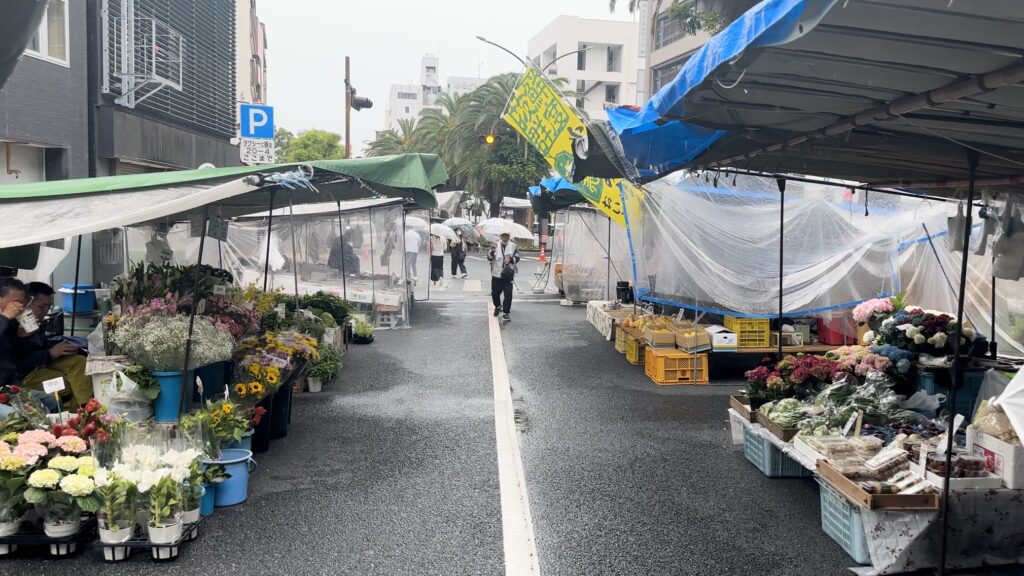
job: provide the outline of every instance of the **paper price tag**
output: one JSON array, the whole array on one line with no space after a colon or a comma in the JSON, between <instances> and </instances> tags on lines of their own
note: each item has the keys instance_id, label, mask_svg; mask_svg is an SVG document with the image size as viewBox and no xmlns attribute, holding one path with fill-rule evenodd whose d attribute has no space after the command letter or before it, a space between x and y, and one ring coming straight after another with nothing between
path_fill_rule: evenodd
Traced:
<instances>
[{"instance_id":1,"label":"paper price tag","mask_svg":"<svg viewBox=\"0 0 1024 576\"><path fill-rule=\"evenodd\" d=\"M850 417L846 423L843 428L843 436L849 436L850 433L858 419L860 413L853 413Z\"/></svg>"},{"instance_id":2,"label":"paper price tag","mask_svg":"<svg viewBox=\"0 0 1024 576\"><path fill-rule=\"evenodd\" d=\"M227 294L227 290L226 286L222 285L216 285L213 289L213 294L216 295L223 296Z\"/></svg>"},{"instance_id":3,"label":"paper price tag","mask_svg":"<svg viewBox=\"0 0 1024 576\"><path fill-rule=\"evenodd\" d=\"M248 310L253 310L254 308L253 304L249 302L244 302L240 304L241 307Z\"/></svg>"},{"instance_id":4,"label":"paper price tag","mask_svg":"<svg viewBox=\"0 0 1024 576\"><path fill-rule=\"evenodd\" d=\"M279 357L263 354L262 357L273 366L283 369L287 368L289 365L288 361Z\"/></svg>"},{"instance_id":5,"label":"paper price tag","mask_svg":"<svg viewBox=\"0 0 1024 576\"><path fill-rule=\"evenodd\" d=\"M221 241L227 241L228 233L228 225L227 221L219 217L217 217L209 220L207 231L210 238Z\"/></svg>"},{"instance_id":6,"label":"paper price tag","mask_svg":"<svg viewBox=\"0 0 1024 576\"><path fill-rule=\"evenodd\" d=\"M286 307L284 303L281 303L283 304L279 304L276 308L276 311L279 319L284 319L286 315Z\"/></svg>"},{"instance_id":7,"label":"paper price tag","mask_svg":"<svg viewBox=\"0 0 1024 576\"><path fill-rule=\"evenodd\" d=\"M58 377L53 379L44 381L43 384L43 389L45 393L50 394L56 393L64 390L66 387L63 377Z\"/></svg>"},{"instance_id":8,"label":"paper price tag","mask_svg":"<svg viewBox=\"0 0 1024 576\"><path fill-rule=\"evenodd\" d=\"M196 314L197 314L201 315L205 313L206 309L206 300L204 299L200 301L196 307Z\"/></svg>"},{"instance_id":9,"label":"paper price tag","mask_svg":"<svg viewBox=\"0 0 1024 576\"><path fill-rule=\"evenodd\" d=\"M197 238L202 236L203 230L204 221L202 216L192 216L189 222L189 237L193 237Z\"/></svg>"}]
</instances>

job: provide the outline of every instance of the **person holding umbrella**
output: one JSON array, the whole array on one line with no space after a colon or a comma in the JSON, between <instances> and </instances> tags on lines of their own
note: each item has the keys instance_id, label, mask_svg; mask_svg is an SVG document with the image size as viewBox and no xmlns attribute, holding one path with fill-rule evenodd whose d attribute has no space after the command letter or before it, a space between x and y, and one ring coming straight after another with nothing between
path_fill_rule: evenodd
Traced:
<instances>
[{"instance_id":1,"label":"person holding umbrella","mask_svg":"<svg viewBox=\"0 0 1024 576\"><path fill-rule=\"evenodd\" d=\"M520 258L516 244L511 241L511 234L507 231L501 231L500 240L492 245L487 254L487 258L491 265L492 284L491 294L494 307L493 315L497 317L499 313L503 313L502 319L507 322L510 318L514 276L517 270L517 264Z\"/></svg>"},{"instance_id":2,"label":"person holding umbrella","mask_svg":"<svg viewBox=\"0 0 1024 576\"><path fill-rule=\"evenodd\" d=\"M461 269L461 277L466 279L468 275L465 263L466 255L466 243L464 238L462 229L455 229L456 239L450 240L452 261L451 262L451 276L455 277L459 269Z\"/></svg>"},{"instance_id":3,"label":"person holding umbrella","mask_svg":"<svg viewBox=\"0 0 1024 576\"><path fill-rule=\"evenodd\" d=\"M430 261L431 265L430 280L436 285L443 278L445 242L439 235L431 234L429 240Z\"/></svg>"}]
</instances>

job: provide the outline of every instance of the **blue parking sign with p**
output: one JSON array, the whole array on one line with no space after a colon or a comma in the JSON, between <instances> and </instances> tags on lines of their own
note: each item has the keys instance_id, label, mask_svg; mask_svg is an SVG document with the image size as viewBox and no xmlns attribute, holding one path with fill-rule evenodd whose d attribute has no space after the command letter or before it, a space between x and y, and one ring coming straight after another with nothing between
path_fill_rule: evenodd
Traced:
<instances>
[{"instance_id":1,"label":"blue parking sign with p","mask_svg":"<svg viewBox=\"0 0 1024 576\"><path fill-rule=\"evenodd\" d=\"M242 104L240 110L240 136L243 138L272 139L274 136L274 129L273 108L269 106Z\"/></svg>"}]
</instances>

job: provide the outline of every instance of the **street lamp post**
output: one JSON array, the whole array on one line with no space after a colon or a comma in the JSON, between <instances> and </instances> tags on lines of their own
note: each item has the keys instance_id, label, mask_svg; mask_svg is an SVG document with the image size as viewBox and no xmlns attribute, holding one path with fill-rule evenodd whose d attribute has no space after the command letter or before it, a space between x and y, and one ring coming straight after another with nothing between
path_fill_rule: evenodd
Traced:
<instances>
[{"instance_id":1,"label":"street lamp post","mask_svg":"<svg viewBox=\"0 0 1024 576\"><path fill-rule=\"evenodd\" d=\"M350 58L346 55L345 60L345 159L351 156L350 122L352 109L358 111L364 109L372 108L373 102L369 98L357 96L357 90L351 85L350 68Z\"/></svg>"}]
</instances>

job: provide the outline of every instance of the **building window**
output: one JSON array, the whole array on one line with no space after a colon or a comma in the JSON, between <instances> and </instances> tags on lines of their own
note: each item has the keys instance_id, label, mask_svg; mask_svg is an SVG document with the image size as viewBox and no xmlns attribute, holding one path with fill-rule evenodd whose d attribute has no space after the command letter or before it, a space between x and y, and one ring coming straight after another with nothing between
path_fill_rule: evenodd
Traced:
<instances>
[{"instance_id":1,"label":"building window","mask_svg":"<svg viewBox=\"0 0 1024 576\"><path fill-rule=\"evenodd\" d=\"M619 100L619 84L607 84L605 87L605 101L613 104L617 104Z\"/></svg>"},{"instance_id":2,"label":"building window","mask_svg":"<svg viewBox=\"0 0 1024 576\"><path fill-rule=\"evenodd\" d=\"M580 43L578 48L579 52L577 54L577 70L586 70L587 51L587 47L585 43Z\"/></svg>"},{"instance_id":3,"label":"building window","mask_svg":"<svg viewBox=\"0 0 1024 576\"><path fill-rule=\"evenodd\" d=\"M607 65L606 70L609 72L621 72L622 49L622 45L616 46L607 46Z\"/></svg>"},{"instance_id":4,"label":"building window","mask_svg":"<svg viewBox=\"0 0 1024 576\"><path fill-rule=\"evenodd\" d=\"M577 97L575 100L575 105L578 110L583 110L585 106L585 99L581 97Z\"/></svg>"},{"instance_id":5,"label":"building window","mask_svg":"<svg viewBox=\"0 0 1024 576\"><path fill-rule=\"evenodd\" d=\"M652 91L656 91L673 80L682 68L686 60L680 60L652 70Z\"/></svg>"},{"instance_id":6,"label":"building window","mask_svg":"<svg viewBox=\"0 0 1024 576\"><path fill-rule=\"evenodd\" d=\"M416 100L419 96L415 93L411 92L398 92L397 98L403 100Z\"/></svg>"},{"instance_id":7,"label":"building window","mask_svg":"<svg viewBox=\"0 0 1024 576\"><path fill-rule=\"evenodd\" d=\"M429 74L435 74L436 72L436 67L434 66L426 66L426 73Z\"/></svg>"},{"instance_id":8,"label":"building window","mask_svg":"<svg viewBox=\"0 0 1024 576\"><path fill-rule=\"evenodd\" d=\"M69 64L68 35L68 0L49 0L43 19L36 33L29 42L26 53L50 61L63 64Z\"/></svg>"},{"instance_id":9,"label":"building window","mask_svg":"<svg viewBox=\"0 0 1024 576\"><path fill-rule=\"evenodd\" d=\"M655 29L654 48L659 49L680 39L685 35L681 22L676 19L670 18L667 12L658 15Z\"/></svg>"},{"instance_id":10,"label":"building window","mask_svg":"<svg viewBox=\"0 0 1024 576\"><path fill-rule=\"evenodd\" d=\"M406 106L405 108L404 106L404 110L406 114L410 113L410 107Z\"/></svg>"}]
</instances>

